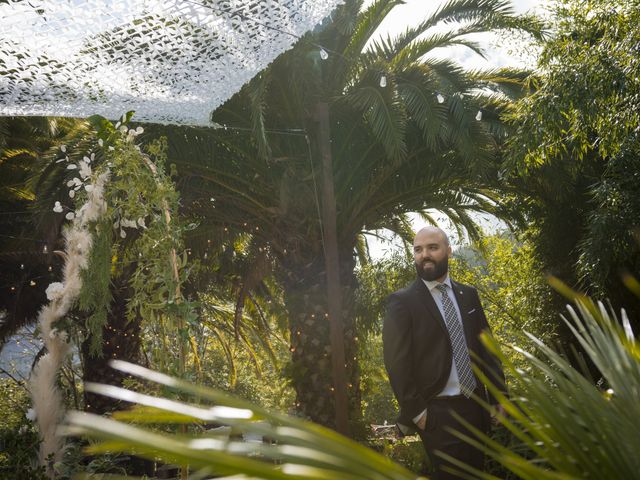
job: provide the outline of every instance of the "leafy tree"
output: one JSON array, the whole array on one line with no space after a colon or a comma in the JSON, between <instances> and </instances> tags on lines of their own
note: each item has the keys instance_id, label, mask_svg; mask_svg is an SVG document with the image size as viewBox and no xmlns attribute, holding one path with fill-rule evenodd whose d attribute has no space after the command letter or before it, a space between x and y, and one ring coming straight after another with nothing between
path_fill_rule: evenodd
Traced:
<instances>
[{"instance_id":1,"label":"leafy tree","mask_svg":"<svg viewBox=\"0 0 640 480\"><path fill-rule=\"evenodd\" d=\"M44 292L46 287L58 272L61 261L54 251L62 249L59 236L62 220L51 211L50 196L55 189L61 190L59 184L52 180L51 170L55 170L53 161L43 163L43 158L58 146L82 135L83 127L79 122L69 119L35 117L31 118L3 117L0 121L0 232L0 310L7 312L0 327L0 347L7 338L21 327L34 321L37 313L46 300Z\"/></svg>"},{"instance_id":2,"label":"leafy tree","mask_svg":"<svg viewBox=\"0 0 640 480\"><path fill-rule=\"evenodd\" d=\"M640 168L637 103L640 97L638 45L640 41L637 25L640 18L639 2L563 0L555 4L554 36L543 44L536 77L532 82L535 92L519 101L509 115L515 129L508 143L507 171L517 172L512 181L519 193L513 208L524 213L530 224L529 233L539 258L548 271L575 287L601 298L608 298L637 312L639 304L624 287L620 272L637 272L640 266L637 232L640 215L638 172Z\"/></svg>"},{"instance_id":3,"label":"leafy tree","mask_svg":"<svg viewBox=\"0 0 640 480\"><path fill-rule=\"evenodd\" d=\"M394 38L371 40L378 26L400 1L378 0L361 11L362 1L347 1L323 26L305 37L214 115L214 122L235 127L213 131L188 129L168 132L171 158L178 163L181 174L179 185L187 206L200 221L202 237L232 239L245 235L255 256L243 280L247 290L271 273L282 286L288 315L292 359L290 372L301 412L324 425L334 424L333 383L331 372L331 352L326 252L332 245L325 233L335 221L343 310L345 353L352 412L358 412L359 391L355 324L351 312L356 252L366 253L362 232L385 227L409 239L411 235L406 213L419 210L430 220L427 208L442 210L461 228L476 236L478 231L469 213L476 210L500 213L496 162L497 140L504 133L498 117L507 100L492 93L497 90L516 92L523 74L509 71L470 74L448 60L439 60L430 55L436 48L462 44L476 51L480 48L464 35L504 27L532 26L513 15L507 2L458 0L447 3L421 23ZM325 203L336 205L334 217L322 208ZM326 169L327 153L333 158L332 169ZM326 47L327 60L317 45ZM474 119L482 108L482 122Z\"/></svg>"}]
</instances>

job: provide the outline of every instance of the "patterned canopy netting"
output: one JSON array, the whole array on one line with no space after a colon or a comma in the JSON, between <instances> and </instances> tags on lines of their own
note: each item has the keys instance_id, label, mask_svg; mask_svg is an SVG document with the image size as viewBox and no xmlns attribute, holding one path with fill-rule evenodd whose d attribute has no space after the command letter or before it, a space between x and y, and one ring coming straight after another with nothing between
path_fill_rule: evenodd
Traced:
<instances>
[{"instance_id":1,"label":"patterned canopy netting","mask_svg":"<svg viewBox=\"0 0 640 480\"><path fill-rule=\"evenodd\" d=\"M206 125L213 110L229 98L278 55L293 45L298 37L314 27L344 0L10 0L0 3L0 115L33 115L86 117L96 113L114 120L127 111L134 110L136 120L157 123Z\"/></svg>"}]
</instances>

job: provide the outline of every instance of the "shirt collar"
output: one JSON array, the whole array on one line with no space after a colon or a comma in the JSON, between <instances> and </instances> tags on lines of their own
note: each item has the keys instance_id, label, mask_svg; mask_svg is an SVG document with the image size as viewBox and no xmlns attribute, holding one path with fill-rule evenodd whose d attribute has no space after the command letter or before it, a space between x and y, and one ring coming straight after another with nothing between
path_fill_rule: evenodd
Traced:
<instances>
[{"instance_id":1,"label":"shirt collar","mask_svg":"<svg viewBox=\"0 0 640 480\"><path fill-rule=\"evenodd\" d=\"M433 291L433 289L435 289L437 285L442 284L443 284L447 286L452 289L452 286L451 281L448 275L448 273L446 277L442 282L436 281L438 280L429 281L422 279L422 280L429 290L429 291Z\"/></svg>"}]
</instances>

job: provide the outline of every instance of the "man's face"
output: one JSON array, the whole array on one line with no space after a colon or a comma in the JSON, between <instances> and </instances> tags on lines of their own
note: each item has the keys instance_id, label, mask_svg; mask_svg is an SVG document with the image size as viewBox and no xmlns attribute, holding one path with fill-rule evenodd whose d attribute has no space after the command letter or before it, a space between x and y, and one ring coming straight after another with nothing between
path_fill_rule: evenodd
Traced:
<instances>
[{"instance_id":1,"label":"man's face","mask_svg":"<svg viewBox=\"0 0 640 480\"><path fill-rule=\"evenodd\" d=\"M414 240L414 248L413 253L417 275L428 281L443 281L446 277L448 270L448 259L451 252L451 248L447 243L444 235L439 230L421 230L416 236Z\"/></svg>"}]
</instances>

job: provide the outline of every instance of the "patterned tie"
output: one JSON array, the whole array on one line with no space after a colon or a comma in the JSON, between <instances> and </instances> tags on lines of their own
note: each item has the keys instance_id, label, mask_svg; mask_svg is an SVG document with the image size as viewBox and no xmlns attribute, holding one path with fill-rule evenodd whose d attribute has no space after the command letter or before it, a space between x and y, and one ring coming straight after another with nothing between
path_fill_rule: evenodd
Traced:
<instances>
[{"instance_id":1,"label":"patterned tie","mask_svg":"<svg viewBox=\"0 0 640 480\"><path fill-rule=\"evenodd\" d=\"M444 318L449 332L453 355L461 387L462 393L468 398L476 387L476 380L471 367L469 354L464 335L462 326L455 308L447 292L447 286L444 284L440 284L435 287L442 293L442 304L444 312Z\"/></svg>"}]
</instances>

